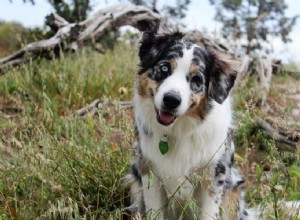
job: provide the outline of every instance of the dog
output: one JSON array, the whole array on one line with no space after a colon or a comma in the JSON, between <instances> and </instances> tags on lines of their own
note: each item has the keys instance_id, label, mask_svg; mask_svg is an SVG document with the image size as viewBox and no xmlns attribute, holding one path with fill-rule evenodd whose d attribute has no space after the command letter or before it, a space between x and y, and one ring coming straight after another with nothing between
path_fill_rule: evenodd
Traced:
<instances>
[{"instance_id":1,"label":"dog","mask_svg":"<svg viewBox=\"0 0 300 220\"><path fill-rule=\"evenodd\" d=\"M136 79L136 85L134 99L134 109L137 139L135 146L136 155L132 163L130 172L126 177L131 193L132 204L129 208L135 218L158 219L196 219L200 220L223 219L247 219L248 215L243 200L244 179L233 165L234 161L234 146L231 135L232 116L230 92L234 85L237 73L232 66L231 61L213 51L199 46L185 40L183 34L178 31L159 33L157 28L144 31L139 50L140 66Z\"/></svg>"}]
</instances>

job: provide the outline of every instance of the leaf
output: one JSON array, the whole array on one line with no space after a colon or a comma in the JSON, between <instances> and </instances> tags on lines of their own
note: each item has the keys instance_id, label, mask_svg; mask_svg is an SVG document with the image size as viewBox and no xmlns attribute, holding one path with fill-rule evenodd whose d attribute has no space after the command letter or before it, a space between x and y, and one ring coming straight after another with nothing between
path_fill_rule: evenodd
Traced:
<instances>
[{"instance_id":1,"label":"leaf","mask_svg":"<svg viewBox=\"0 0 300 220\"><path fill-rule=\"evenodd\" d=\"M256 167L256 173L257 179L259 182L262 176L262 171L263 171L261 167L259 167L261 166L257 164Z\"/></svg>"}]
</instances>

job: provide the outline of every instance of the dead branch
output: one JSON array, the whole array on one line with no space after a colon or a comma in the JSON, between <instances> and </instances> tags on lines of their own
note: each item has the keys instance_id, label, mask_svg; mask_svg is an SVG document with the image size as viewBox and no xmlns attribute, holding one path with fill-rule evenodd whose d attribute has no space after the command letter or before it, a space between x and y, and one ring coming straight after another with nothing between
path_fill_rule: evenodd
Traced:
<instances>
[{"instance_id":1,"label":"dead branch","mask_svg":"<svg viewBox=\"0 0 300 220\"><path fill-rule=\"evenodd\" d=\"M263 131L263 132L271 138L278 142L283 143L285 144L294 147L295 149L300 142L300 132L297 131L289 128L284 128L280 126L276 123L275 122L270 120L265 120L259 119L257 120L257 124Z\"/></svg>"},{"instance_id":2,"label":"dead branch","mask_svg":"<svg viewBox=\"0 0 300 220\"><path fill-rule=\"evenodd\" d=\"M84 118L85 118L88 116L93 116L98 115L99 111L103 108L105 101L104 101L97 99L85 106L76 111L76 114L81 117ZM109 103L109 104L117 106L121 108L122 109L132 109L133 107L133 102L131 101L116 101Z\"/></svg>"},{"instance_id":3,"label":"dead branch","mask_svg":"<svg viewBox=\"0 0 300 220\"><path fill-rule=\"evenodd\" d=\"M144 22L152 23L154 24L159 22L160 18L159 14L144 6L138 6L126 4L120 4L112 6L100 10L89 18L77 24L68 22L64 19L57 15L49 16L48 19L49 19L48 23L54 28L58 29L57 33L49 39L28 44L15 53L0 60L0 71L3 75L5 69L10 66L17 66L27 62L31 59L33 59L38 56L45 57L50 57L58 54L62 51L72 50L73 51L77 49L77 47L89 42L93 42L96 40L106 32L118 28L122 26L129 25L139 29Z\"/></svg>"},{"instance_id":4,"label":"dead branch","mask_svg":"<svg viewBox=\"0 0 300 220\"><path fill-rule=\"evenodd\" d=\"M19 113L23 111L23 109L18 107L3 105L0 104L0 111L7 113Z\"/></svg>"}]
</instances>

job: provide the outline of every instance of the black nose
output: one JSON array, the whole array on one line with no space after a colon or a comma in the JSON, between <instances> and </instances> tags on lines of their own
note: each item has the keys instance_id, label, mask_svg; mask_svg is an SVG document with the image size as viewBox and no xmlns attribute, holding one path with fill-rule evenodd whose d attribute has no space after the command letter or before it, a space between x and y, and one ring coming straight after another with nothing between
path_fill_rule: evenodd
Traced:
<instances>
[{"instance_id":1,"label":"black nose","mask_svg":"<svg viewBox=\"0 0 300 220\"><path fill-rule=\"evenodd\" d=\"M166 109L171 110L173 110L178 107L181 103L181 98L179 94L175 92L166 92L168 93L164 94L163 101L164 104Z\"/></svg>"}]
</instances>

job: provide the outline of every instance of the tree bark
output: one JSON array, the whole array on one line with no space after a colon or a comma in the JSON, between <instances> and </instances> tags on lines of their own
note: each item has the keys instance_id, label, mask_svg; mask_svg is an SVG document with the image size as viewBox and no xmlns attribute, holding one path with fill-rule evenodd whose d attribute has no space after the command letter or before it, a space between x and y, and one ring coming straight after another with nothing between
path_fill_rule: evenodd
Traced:
<instances>
[{"instance_id":1,"label":"tree bark","mask_svg":"<svg viewBox=\"0 0 300 220\"><path fill-rule=\"evenodd\" d=\"M160 18L159 14L144 6L138 6L126 4L120 4L112 6L100 10L89 18L79 23L69 23L64 19L57 15L52 15L48 17L48 22L54 30L56 27L58 30L56 34L49 39L28 44L18 51L11 55L4 58L0 59L0 73L5 73L5 69L10 66L17 66L27 62L31 59L38 57L46 57L48 58L60 54L61 51L76 50L80 46L86 43L95 41L106 32L122 26L129 25L139 29L145 28L145 23L149 26L159 23Z\"/></svg>"}]
</instances>

